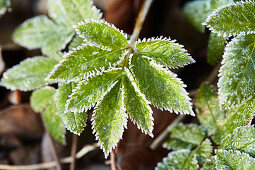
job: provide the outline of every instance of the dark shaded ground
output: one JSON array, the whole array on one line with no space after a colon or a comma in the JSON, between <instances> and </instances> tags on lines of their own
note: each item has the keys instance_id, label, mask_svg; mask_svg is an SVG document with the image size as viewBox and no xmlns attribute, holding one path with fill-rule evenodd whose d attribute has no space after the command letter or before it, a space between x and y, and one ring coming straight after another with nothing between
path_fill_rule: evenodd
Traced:
<instances>
[{"instance_id":1,"label":"dark shaded ground","mask_svg":"<svg viewBox=\"0 0 255 170\"><path fill-rule=\"evenodd\" d=\"M34 164L52 160L48 144L44 137L44 132L39 114L33 112L29 105L29 100L30 92L25 93L17 91L11 92L0 86L0 164L11 164L15 165L30 164ZM175 71L178 75L188 85L187 90L197 89L202 81L206 79L213 68L206 63L206 52L208 35L199 33L186 21L181 12L185 0L155 0L140 37L155 37L160 36L169 37L176 40L185 47L196 61L196 63ZM0 20L0 44L2 48L2 55L4 63L0 63L0 68L5 64L5 69L9 68L18 63L25 58L40 55L40 50L29 51L14 44L11 39L13 30L23 21L36 15L47 14L46 4L46 0L12 0L12 11L3 16ZM129 122L123 138L114 152L118 169L130 170L141 169L153 169L158 161L168 154L166 150L160 148L155 151L150 150L149 146L153 140L152 138L143 134L135 127L133 123ZM104 15L106 20L114 24L119 28L130 34L132 33L134 22L142 2L141 0L108 0L106 5L101 1L97 1L100 7L104 9ZM102 151L98 149L77 160L77 166L81 169L98 169L110 169L110 165L105 165L105 160ZM154 132L155 137L161 133L174 119L176 115L165 111L161 111L154 108L155 127ZM95 142L89 122L78 142L78 149L87 144ZM56 143L58 152L60 157L70 156L71 134L67 132L67 146L62 146ZM192 121L192 117L188 117L186 121ZM64 166L67 170L69 166Z\"/></svg>"}]
</instances>

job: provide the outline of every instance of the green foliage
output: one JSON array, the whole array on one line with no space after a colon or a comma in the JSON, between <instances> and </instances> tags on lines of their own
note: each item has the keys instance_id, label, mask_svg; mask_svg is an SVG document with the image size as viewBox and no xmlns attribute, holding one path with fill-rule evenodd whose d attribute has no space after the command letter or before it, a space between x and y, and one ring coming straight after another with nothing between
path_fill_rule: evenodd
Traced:
<instances>
[{"instance_id":1,"label":"green foliage","mask_svg":"<svg viewBox=\"0 0 255 170\"><path fill-rule=\"evenodd\" d=\"M208 135L212 135L213 134L218 130L221 125L221 121L223 120L224 116L224 112L221 110L220 109L218 100L218 96L212 86L206 83L203 83L200 87L198 92L196 106L198 114L197 114L199 121L203 127L205 127L207 130Z\"/></svg>"},{"instance_id":2,"label":"green foliage","mask_svg":"<svg viewBox=\"0 0 255 170\"><path fill-rule=\"evenodd\" d=\"M216 169L239 169L250 170L254 169L255 165L255 159L251 157L247 154L239 152L240 151L228 150L230 151L218 149L216 152Z\"/></svg>"},{"instance_id":3,"label":"green foliage","mask_svg":"<svg viewBox=\"0 0 255 170\"><path fill-rule=\"evenodd\" d=\"M23 60L20 64L13 67L7 71L3 74L3 78L1 80L1 85L4 86L9 89L13 90L18 89L24 91L33 90L44 86L48 83L45 80L45 79L54 67L57 62L55 59L43 57L32 57L34 58L30 58Z\"/></svg>"},{"instance_id":4,"label":"green foliage","mask_svg":"<svg viewBox=\"0 0 255 170\"><path fill-rule=\"evenodd\" d=\"M33 92L30 99L30 103L33 109L37 112L42 112L49 104L50 103L51 103L56 92L55 88L54 88L47 86L45 87L40 89Z\"/></svg>"},{"instance_id":5,"label":"green foliage","mask_svg":"<svg viewBox=\"0 0 255 170\"><path fill-rule=\"evenodd\" d=\"M238 150L242 152L245 152L249 154L254 157L255 157L255 128L252 126L247 126L243 127L238 127L222 141L221 146L220 148L230 150Z\"/></svg>"},{"instance_id":6,"label":"green foliage","mask_svg":"<svg viewBox=\"0 0 255 170\"><path fill-rule=\"evenodd\" d=\"M7 10L10 5L10 0L0 0L0 15L1 15L5 14Z\"/></svg>"},{"instance_id":7,"label":"green foliage","mask_svg":"<svg viewBox=\"0 0 255 170\"><path fill-rule=\"evenodd\" d=\"M46 127L49 132L55 140L63 144L65 143L65 128L61 118L57 109L55 101L50 103L43 114L43 120Z\"/></svg>"},{"instance_id":8,"label":"green foliage","mask_svg":"<svg viewBox=\"0 0 255 170\"><path fill-rule=\"evenodd\" d=\"M255 92L255 69L254 65L255 61L255 55L254 51L255 43L255 35L249 34L250 35L243 36L241 35L234 38L227 46L225 52L223 56L223 65L220 70L220 77L218 85L219 87L219 97L220 103L222 108L226 108L236 106L241 104L253 96Z\"/></svg>"},{"instance_id":9,"label":"green foliage","mask_svg":"<svg viewBox=\"0 0 255 170\"><path fill-rule=\"evenodd\" d=\"M45 16L38 16L33 18L26 21L17 28L13 36L15 42L29 49L41 48L44 54L49 55L55 52L65 48L66 46L71 40L75 32L73 26L79 22L85 19L101 19L101 15L99 11L93 6L90 0L49 0L48 5L50 19Z\"/></svg>"},{"instance_id":10,"label":"green foliage","mask_svg":"<svg viewBox=\"0 0 255 170\"><path fill-rule=\"evenodd\" d=\"M254 13L253 13L255 9L255 5L253 1L246 1L242 2L237 2L237 3L224 6L214 11L207 19L205 23L212 32L216 33L225 37L234 36L240 34L246 34L255 33L255 23L254 25L255 20Z\"/></svg>"}]
</instances>

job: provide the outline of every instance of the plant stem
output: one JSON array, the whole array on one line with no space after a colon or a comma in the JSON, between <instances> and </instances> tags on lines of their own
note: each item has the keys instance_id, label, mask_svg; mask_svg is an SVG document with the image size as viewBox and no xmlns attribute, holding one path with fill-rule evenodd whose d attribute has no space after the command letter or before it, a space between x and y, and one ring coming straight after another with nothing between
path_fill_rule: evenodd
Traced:
<instances>
[{"instance_id":1,"label":"plant stem","mask_svg":"<svg viewBox=\"0 0 255 170\"><path fill-rule=\"evenodd\" d=\"M115 163L115 155L113 151L112 151L110 155L110 158L111 170L116 170Z\"/></svg>"},{"instance_id":2,"label":"plant stem","mask_svg":"<svg viewBox=\"0 0 255 170\"><path fill-rule=\"evenodd\" d=\"M0 169L11 170L32 170L43 169L47 169L52 168L57 166L57 162L55 161L51 161L53 162L39 163L41 164L27 165L22 165L18 166L12 165L4 165L0 164ZM89 152L94 150L99 147L98 146L97 144L92 144L94 145L88 145L82 148L76 155L76 159L78 159L82 157L88 153ZM72 161L72 157L71 156L61 159L61 163L71 163Z\"/></svg>"},{"instance_id":3,"label":"plant stem","mask_svg":"<svg viewBox=\"0 0 255 170\"><path fill-rule=\"evenodd\" d=\"M45 124L45 122L44 122L42 113L40 113L41 119L42 120L45 132L46 138L50 144L52 154L53 154L54 159L56 162L56 169L58 170L62 170L60 161L59 160L55 147L54 143Z\"/></svg>"},{"instance_id":4,"label":"plant stem","mask_svg":"<svg viewBox=\"0 0 255 170\"><path fill-rule=\"evenodd\" d=\"M153 150L157 149L159 145L161 145L164 140L168 137L169 133L170 130L174 127L185 118L185 115L179 115L164 131L156 138L150 146L151 149Z\"/></svg>"},{"instance_id":5,"label":"plant stem","mask_svg":"<svg viewBox=\"0 0 255 170\"><path fill-rule=\"evenodd\" d=\"M71 153L72 161L70 165L70 170L75 170L75 163L76 159L75 155L76 155L77 146L78 136L74 134L73 133L72 140L72 144Z\"/></svg>"},{"instance_id":6,"label":"plant stem","mask_svg":"<svg viewBox=\"0 0 255 170\"><path fill-rule=\"evenodd\" d=\"M133 49L133 47L135 43L138 38L144 23L146 17L148 13L152 3L153 3L153 0L145 0L145 1L140 11L136 22L135 27L131 36L130 40L131 40L130 45Z\"/></svg>"}]
</instances>

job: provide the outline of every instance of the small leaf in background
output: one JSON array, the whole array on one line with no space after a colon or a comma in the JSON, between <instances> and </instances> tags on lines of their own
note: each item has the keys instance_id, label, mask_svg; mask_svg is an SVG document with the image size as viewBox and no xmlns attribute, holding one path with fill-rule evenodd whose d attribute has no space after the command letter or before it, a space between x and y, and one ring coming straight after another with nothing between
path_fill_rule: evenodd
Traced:
<instances>
[{"instance_id":1,"label":"small leaf in background","mask_svg":"<svg viewBox=\"0 0 255 170\"><path fill-rule=\"evenodd\" d=\"M52 102L53 100L53 98L56 92L55 88L47 86L45 87L40 89L33 92L30 99L30 103L32 107L34 110L34 111L38 112L42 112L44 109L44 108L48 106L48 104Z\"/></svg>"},{"instance_id":2,"label":"small leaf in background","mask_svg":"<svg viewBox=\"0 0 255 170\"><path fill-rule=\"evenodd\" d=\"M123 48L128 46L127 37L127 35L122 33L122 32L112 25L109 24L105 22L99 21L85 21L87 22L82 22L75 26L76 30L77 33L87 41L96 45L104 47L107 47L114 50Z\"/></svg>"},{"instance_id":3,"label":"small leaf in background","mask_svg":"<svg viewBox=\"0 0 255 170\"><path fill-rule=\"evenodd\" d=\"M74 33L71 31L62 26L58 26L52 21L45 16L37 16L26 21L17 28L14 33L13 36L15 43L16 43L29 49L43 48L42 49L43 53L48 55L54 52L62 49L65 48L66 44L72 39Z\"/></svg>"},{"instance_id":4,"label":"small leaf in background","mask_svg":"<svg viewBox=\"0 0 255 170\"><path fill-rule=\"evenodd\" d=\"M10 5L10 0L0 0L0 15L1 15L5 14L7 10Z\"/></svg>"},{"instance_id":5,"label":"small leaf in background","mask_svg":"<svg viewBox=\"0 0 255 170\"><path fill-rule=\"evenodd\" d=\"M181 80L176 77L176 75L164 68L151 61L150 60L139 55L134 55L131 60L131 70L141 92L145 94L145 97L157 107L161 109L165 109L171 112L173 111L177 113L194 115L191 105L190 100L185 89L184 88L185 86Z\"/></svg>"},{"instance_id":6,"label":"small leaf in background","mask_svg":"<svg viewBox=\"0 0 255 170\"><path fill-rule=\"evenodd\" d=\"M70 81L78 81L97 74L107 69L112 70L112 68L122 61L127 52L127 50L115 50L111 51L103 50L97 47L86 45L88 46L80 47L75 51L72 52L67 54L66 55L62 61L57 65L56 65L54 70L53 70L49 76L49 79L55 80Z\"/></svg>"},{"instance_id":7,"label":"small leaf in background","mask_svg":"<svg viewBox=\"0 0 255 170\"><path fill-rule=\"evenodd\" d=\"M207 19L205 23L207 26L212 32L225 37L234 36L240 34L242 34L255 33L255 19L254 15L255 5L253 1L246 1L242 2L238 2L235 4L227 5L214 11Z\"/></svg>"},{"instance_id":8,"label":"small leaf in background","mask_svg":"<svg viewBox=\"0 0 255 170\"><path fill-rule=\"evenodd\" d=\"M241 126L245 126L249 121L253 119L255 110L255 104L254 106L255 101L255 97L252 98L241 105L235 108L230 109L226 110L226 116L224 119L224 123L223 121L220 129L213 137L214 141L219 144L220 143L221 143L223 138L225 138L225 136L231 133L236 128Z\"/></svg>"},{"instance_id":9,"label":"small leaf in background","mask_svg":"<svg viewBox=\"0 0 255 170\"><path fill-rule=\"evenodd\" d=\"M240 152L241 151L228 150L230 151L219 149L217 150L216 151L216 169L235 169L250 170L254 169L255 165L255 159L248 155L248 154Z\"/></svg>"},{"instance_id":10,"label":"small leaf in background","mask_svg":"<svg viewBox=\"0 0 255 170\"><path fill-rule=\"evenodd\" d=\"M245 152L249 154L254 157L255 155L255 128L252 126L246 126L244 127L239 127L237 128L222 141L220 147L221 149L232 150L238 150L242 152Z\"/></svg>"},{"instance_id":11,"label":"small leaf in background","mask_svg":"<svg viewBox=\"0 0 255 170\"><path fill-rule=\"evenodd\" d=\"M196 106L198 113L197 115L200 123L201 123L202 126L206 128L209 136L213 134L217 131L220 126L220 123L223 121L224 117L224 111L220 110L218 98L218 96L216 92L213 88L214 87L206 83L203 83L200 87L198 91L197 101L196 102Z\"/></svg>"},{"instance_id":12,"label":"small leaf in background","mask_svg":"<svg viewBox=\"0 0 255 170\"><path fill-rule=\"evenodd\" d=\"M203 163L203 168L202 166L201 170L216 170L214 161L214 157L212 155L207 161L204 165Z\"/></svg>"},{"instance_id":13,"label":"small leaf in background","mask_svg":"<svg viewBox=\"0 0 255 170\"><path fill-rule=\"evenodd\" d=\"M73 50L78 47L80 46L84 46L82 45L87 43L82 40L85 40L81 37L77 35L73 38L73 39L69 46L69 50Z\"/></svg>"},{"instance_id":14,"label":"small leaf in background","mask_svg":"<svg viewBox=\"0 0 255 170\"><path fill-rule=\"evenodd\" d=\"M240 105L247 100L254 96L255 90L255 69L254 65L255 61L255 55L254 51L255 43L255 34L250 34L245 36L241 35L233 39L227 46L225 52L223 56L223 62L222 60L223 65L220 70L219 76L220 78L218 83L219 89L219 98L221 106L224 109L229 108Z\"/></svg>"},{"instance_id":15,"label":"small leaf in background","mask_svg":"<svg viewBox=\"0 0 255 170\"><path fill-rule=\"evenodd\" d=\"M123 87L121 87L121 81L119 81L103 98L101 102L98 103L94 112L93 117L93 128L100 145L104 152L106 157L108 156L110 151L114 148L115 148L118 142L122 137L124 131L124 127L125 129L127 125L127 120L128 116L125 112L124 101Z\"/></svg>"},{"instance_id":16,"label":"small leaf in background","mask_svg":"<svg viewBox=\"0 0 255 170\"><path fill-rule=\"evenodd\" d=\"M206 134L205 129L202 128L202 127L195 124L189 124L185 125L181 123L171 129L170 134L170 139L169 139L164 143L164 147L169 149L173 149L175 150L184 146L184 148L188 148L190 149L195 147L195 146L200 144L204 138Z\"/></svg>"},{"instance_id":17,"label":"small leaf in background","mask_svg":"<svg viewBox=\"0 0 255 170\"><path fill-rule=\"evenodd\" d=\"M56 99L56 103L58 111L60 114L64 123L65 127L73 133L77 134L79 135L83 130L86 124L87 116L86 112L76 112L66 111L65 106L68 99L72 92L72 90L76 88L77 86L77 84L73 82L71 83L60 83L57 92Z\"/></svg>"},{"instance_id":18,"label":"small leaf in background","mask_svg":"<svg viewBox=\"0 0 255 170\"><path fill-rule=\"evenodd\" d=\"M44 57L32 57L34 58L30 58L26 59L19 64L11 68L3 74L3 78L1 80L1 85L4 86L9 89L13 90L18 89L24 91L26 91L36 89L44 86L47 84L45 80L45 79L50 72L57 63L57 61L53 59Z\"/></svg>"},{"instance_id":19,"label":"small leaf in background","mask_svg":"<svg viewBox=\"0 0 255 170\"><path fill-rule=\"evenodd\" d=\"M102 97L103 96L107 94L116 83L120 80L121 76L121 70L117 69L119 70L115 70L108 72L106 72L101 75L96 76L87 80L82 80L72 93L69 100L67 101L66 106L67 111L76 112L85 112L87 111L97 103Z\"/></svg>"},{"instance_id":20,"label":"small leaf in background","mask_svg":"<svg viewBox=\"0 0 255 170\"><path fill-rule=\"evenodd\" d=\"M44 113L43 114L43 120L47 129L53 138L57 141L63 144L65 144L65 128L56 106L56 103L54 102L52 102L46 109Z\"/></svg>"},{"instance_id":21,"label":"small leaf in background","mask_svg":"<svg viewBox=\"0 0 255 170\"><path fill-rule=\"evenodd\" d=\"M219 36L218 35L214 33L210 33L209 42L208 41L207 58L207 62L212 65L215 65L222 57L224 51L226 40L226 38Z\"/></svg>"},{"instance_id":22,"label":"small leaf in background","mask_svg":"<svg viewBox=\"0 0 255 170\"><path fill-rule=\"evenodd\" d=\"M173 41L164 39L147 39L149 40L144 40L141 42L137 42L136 45L137 52L141 55L147 56L147 57L152 59L153 60L157 63L164 66L172 68L182 67L186 65L195 62L183 48L184 47Z\"/></svg>"},{"instance_id":23,"label":"small leaf in background","mask_svg":"<svg viewBox=\"0 0 255 170\"><path fill-rule=\"evenodd\" d=\"M205 31L205 26L201 24L206 21L207 16L209 15L211 11L210 2L209 0L198 0L196 1L191 1L186 3L183 10L184 15L187 19L198 31L203 32Z\"/></svg>"},{"instance_id":24,"label":"small leaf in background","mask_svg":"<svg viewBox=\"0 0 255 170\"><path fill-rule=\"evenodd\" d=\"M153 120L151 107L149 105L150 103L146 100L145 96L141 93L135 82L133 77L129 70L126 67L126 74L122 79L124 87L124 103L128 114L130 119L135 123L136 123L139 129L140 129L147 134L153 136L152 132L153 128Z\"/></svg>"},{"instance_id":25,"label":"small leaf in background","mask_svg":"<svg viewBox=\"0 0 255 170\"><path fill-rule=\"evenodd\" d=\"M193 151L192 154L196 155L196 159L197 159L200 165L203 165L206 161L211 155L212 151L212 145L209 139L206 139L206 140L202 142L202 144Z\"/></svg>"},{"instance_id":26,"label":"small leaf in background","mask_svg":"<svg viewBox=\"0 0 255 170\"><path fill-rule=\"evenodd\" d=\"M184 150L173 151L175 152L170 152L167 157L163 159L163 161L157 164L156 170L165 170L174 169L183 170L198 169L198 162L194 156L191 159L190 157L190 161L187 161L189 158L191 151L187 149L182 149Z\"/></svg>"}]
</instances>

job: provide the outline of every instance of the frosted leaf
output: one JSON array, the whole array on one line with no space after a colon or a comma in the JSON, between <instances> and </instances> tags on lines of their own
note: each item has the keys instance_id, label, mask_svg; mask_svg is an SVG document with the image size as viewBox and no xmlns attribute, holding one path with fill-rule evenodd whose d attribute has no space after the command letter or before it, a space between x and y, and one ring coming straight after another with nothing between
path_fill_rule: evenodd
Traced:
<instances>
[{"instance_id":1,"label":"frosted leaf","mask_svg":"<svg viewBox=\"0 0 255 170\"><path fill-rule=\"evenodd\" d=\"M148 57L152 59L159 64L168 67L173 68L182 67L190 63L194 62L194 60L193 60L182 46L175 42L167 39L162 39L158 38L160 39L151 39L145 40L141 42L136 43L136 47L137 51L140 55L143 55Z\"/></svg>"},{"instance_id":2,"label":"frosted leaf","mask_svg":"<svg viewBox=\"0 0 255 170\"><path fill-rule=\"evenodd\" d=\"M54 102L52 102L46 109L44 113L43 114L43 120L47 129L52 137L57 141L63 144L65 143L65 128L61 118L58 111L56 107L56 103Z\"/></svg>"},{"instance_id":3,"label":"frosted leaf","mask_svg":"<svg viewBox=\"0 0 255 170\"><path fill-rule=\"evenodd\" d=\"M231 150L230 149L234 150L238 150L242 152L245 152L249 154L254 157L255 155L255 128L252 126L247 126L243 127L239 127L237 128L223 140L220 146L221 149Z\"/></svg>"},{"instance_id":4,"label":"frosted leaf","mask_svg":"<svg viewBox=\"0 0 255 170\"><path fill-rule=\"evenodd\" d=\"M250 170L254 169L255 165L255 159L249 156L248 154L240 152L241 151L228 150L230 151L219 149L217 150L216 151L216 169L235 169Z\"/></svg>"},{"instance_id":5,"label":"frosted leaf","mask_svg":"<svg viewBox=\"0 0 255 170\"><path fill-rule=\"evenodd\" d=\"M176 75L164 68L158 65L154 62L147 59L139 55L134 55L131 60L131 70L134 75L136 81L141 92L144 93L145 97L157 107L161 109L165 109L170 111L170 112L174 111L177 113L194 115L191 105L190 100L184 88L185 86L180 79L177 78Z\"/></svg>"},{"instance_id":6,"label":"frosted leaf","mask_svg":"<svg viewBox=\"0 0 255 170\"><path fill-rule=\"evenodd\" d=\"M13 38L15 42L16 43L29 49L43 48L42 49L43 53L46 54L50 54L54 52L62 49L65 48L66 44L72 39L74 33L72 31L68 30L63 26L61 26L57 25L45 16L38 16L33 18L26 21L17 28L14 33Z\"/></svg>"},{"instance_id":7,"label":"frosted leaf","mask_svg":"<svg viewBox=\"0 0 255 170\"><path fill-rule=\"evenodd\" d=\"M211 33L209 38L207 54L207 62L212 65L215 65L221 58L223 54L225 46L226 40L226 38L216 35L218 34L212 33Z\"/></svg>"},{"instance_id":8,"label":"frosted leaf","mask_svg":"<svg viewBox=\"0 0 255 170\"><path fill-rule=\"evenodd\" d=\"M9 89L13 90L18 89L24 91L26 91L36 89L44 86L47 84L45 80L45 79L50 72L57 63L57 61L51 58L41 57L32 57L34 58L30 58L26 59L19 64L13 67L8 70L3 74L3 78L1 80L1 85L4 86Z\"/></svg>"},{"instance_id":9,"label":"frosted leaf","mask_svg":"<svg viewBox=\"0 0 255 170\"><path fill-rule=\"evenodd\" d=\"M124 95L123 88L121 84L121 80L103 97L102 101L98 103L94 112L93 117L93 127L95 134L96 132L96 137L99 141L99 143L105 154L105 157L107 157L112 149L115 148L118 142L122 137L124 131L124 127L125 129L127 125L127 114L125 113L124 102Z\"/></svg>"},{"instance_id":10,"label":"frosted leaf","mask_svg":"<svg viewBox=\"0 0 255 170\"><path fill-rule=\"evenodd\" d=\"M138 88L136 83L132 75L128 69L126 69L126 73L123 77L122 82L123 80L124 90L124 103L126 107L127 112L130 118L133 122L137 124L138 128L145 132L147 135L147 133L153 136L152 132L153 128L153 120L152 113L153 113L149 105L149 103L146 99L144 95L142 94Z\"/></svg>"},{"instance_id":11,"label":"frosted leaf","mask_svg":"<svg viewBox=\"0 0 255 170\"><path fill-rule=\"evenodd\" d=\"M7 10L10 5L10 0L0 0L0 15L1 15L5 14Z\"/></svg>"},{"instance_id":12,"label":"frosted leaf","mask_svg":"<svg viewBox=\"0 0 255 170\"><path fill-rule=\"evenodd\" d=\"M121 32L115 27L105 22L99 21L87 20L84 22L82 22L75 26L77 33L87 41L93 44L95 44L99 46L107 47L111 49L120 49L128 46L127 40L127 36Z\"/></svg>"},{"instance_id":13,"label":"frosted leaf","mask_svg":"<svg viewBox=\"0 0 255 170\"><path fill-rule=\"evenodd\" d=\"M206 134L205 129L195 124L189 124L185 125L181 123L171 129L170 134L170 139L167 140L163 145L164 147L168 149L172 149L176 150L182 147L184 147L181 149L190 149L201 143L204 138Z\"/></svg>"},{"instance_id":14,"label":"frosted leaf","mask_svg":"<svg viewBox=\"0 0 255 170\"><path fill-rule=\"evenodd\" d=\"M254 2L250 1L241 1L243 2L238 2L234 4L227 5L217 9L208 17L205 23L209 29L213 32L223 36L225 37L234 36L240 34L244 34L255 33L255 19L254 14L255 6Z\"/></svg>"},{"instance_id":15,"label":"frosted leaf","mask_svg":"<svg viewBox=\"0 0 255 170\"><path fill-rule=\"evenodd\" d=\"M67 102L66 107L67 111L78 112L85 112L87 111L97 103L102 97L103 96L107 94L110 90L116 83L116 82L120 80L121 76L121 70L112 70L114 71L107 72L89 79L81 81L78 86L74 89L70 98Z\"/></svg>"},{"instance_id":16,"label":"frosted leaf","mask_svg":"<svg viewBox=\"0 0 255 170\"><path fill-rule=\"evenodd\" d=\"M244 36L241 35L233 39L227 46L224 54L222 63L223 65L220 70L219 76L220 78L218 83L219 91L219 100L222 108L227 108L237 106L241 104L252 96L254 96L255 90L255 55L254 51L255 47L255 35L252 34Z\"/></svg>"},{"instance_id":17,"label":"frosted leaf","mask_svg":"<svg viewBox=\"0 0 255 170\"><path fill-rule=\"evenodd\" d=\"M57 108L63 120L65 127L73 133L74 133L79 135L83 130L85 125L86 119L87 121L87 116L86 112L75 112L67 111L65 110L65 106L69 97L71 94L73 89L75 89L77 85L75 84L77 83L60 83L59 86L56 97L56 100Z\"/></svg>"},{"instance_id":18,"label":"frosted leaf","mask_svg":"<svg viewBox=\"0 0 255 170\"><path fill-rule=\"evenodd\" d=\"M198 114L197 114L199 121L200 122L202 126L206 128L209 136L213 134L219 129L220 125L220 124L224 118L224 112L221 110L220 109L219 105L218 96L217 94L211 85L204 83L200 86L198 93L196 104L196 106Z\"/></svg>"},{"instance_id":19,"label":"frosted leaf","mask_svg":"<svg viewBox=\"0 0 255 170\"><path fill-rule=\"evenodd\" d=\"M62 61L57 65L56 65L54 70L53 70L49 76L49 79L53 79L65 81L78 81L82 79L86 79L88 77L92 76L92 77L101 72L108 69L111 69L123 60L127 52L126 50L114 50L110 51L104 50L94 46L92 46L86 45L88 46L80 47L74 51L67 54L66 55Z\"/></svg>"},{"instance_id":20,"label":"frosted leaf","mask_svg":"<svg viewBox=\"0 0 255 170\"><path fill-rule=\"evenodd\" d=\"M40 89L33 92L30 99L30 103L32 107L34 110L34 111L38 112L42 112L48 105L50 103L53 101L53 98L56 92L55 88L47 86L45 87Z\"/></svg>"},{"instance_id":21,"label":"frosted leaf","mask_svg":"<svg viewBox=\"0 0 255 170\"><path fill-rule=\"evenodd\" d=\"M75 50L75 48L76 48L83 45L83 44L87 44L82 40L84 39L79 36L77 34L73 39L69 46L69 50Z\"/></svg>"},{"instance_id":22,"label":"frosted leaf","mask_svg":"<svg viewBox=\"0 0 255 170\"><path fill-rule=\"evenodd\" d=\"M220 129L213 138L216 143L221 143L223 138L227 135L231 133L235 128L246 125L254 116L255 110L255 104L254 106L255 101L255 97L253 97L245 102L241 105L237 107L230 109L226 110L226 117L224 118L224 122L222 122Z\"/></svg>"}]
</instances>

